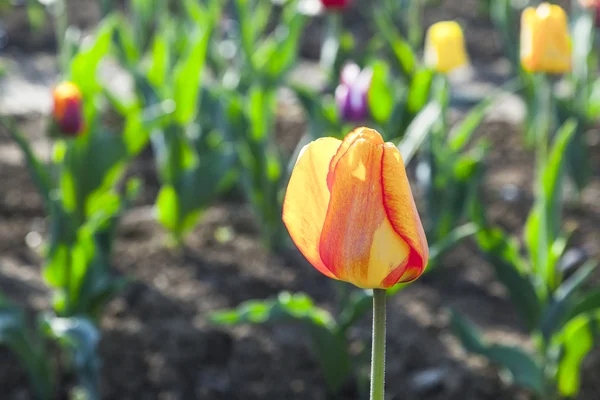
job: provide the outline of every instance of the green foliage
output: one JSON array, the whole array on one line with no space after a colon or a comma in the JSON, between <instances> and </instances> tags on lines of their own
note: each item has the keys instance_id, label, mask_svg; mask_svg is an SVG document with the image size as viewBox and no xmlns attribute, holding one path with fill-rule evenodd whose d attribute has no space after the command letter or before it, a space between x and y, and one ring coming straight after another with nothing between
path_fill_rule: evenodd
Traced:
<instances>
[{"instance_id":1,"label":"green foliage","mask_svg":"<svg viewBox=\"0 0 600 400\"><path fill-rule=\"evenodd\" d=\"M483 356L507 371L515 384L529 389L541 396L545 390L545 386L543 366L532 356L517 347L513 347L495 344L489 344L484 341L480 333L474 325L456 312L451 312L451 326L455 334L460 340L466 350Z\"/></svg>"},{"instance_id":2,"label":"green foliage","mask_svg":"<svg viewBox=\"0 0 600 400\"><path fill-rule=\"evenodd\" d=\"M521 315L536 344L535 356L528 355L517 349L484 344L473 327L457 314L453 313L453 331L468 351L480 354L511 371L517 384L531 389L541 398L553 398L558 393L563 396L574 396L578 393L580 364L584 356L591 350L595 333L595 316L600 306L596 291L585 291L585 285L598 263L590 260L565 280L558 268L558 262L567 248L568 236L561 231L562 181L569 143L576 131L576 123L568 120L556 134L551 149L538 151L538 167L536 184L537 196L525 226L525 239L526 257L522 257L518 240L499 229L490 227L485 217L483 206L478 203L473 203L472 217L480 228L475 237L480 248L494 268L497 278L506 288L517 310ZM494 346L494 352L490 353L489 346Z\"/></svg>"},{"instance_id":3,"label":"green foliage","mask_svg":"<svg viewBox=\"0 0 600 400\"><path fill-rule=\"evenodd\" d=\"M216 324L227 325L233 325L246 323L261 324L294 323L305 329L312 341L315 356L318 357L330 393L337 393L350 378L352 366L345 330L354 323L354 318L343 313L339 322L327 311L315 305L310 297L300 293L294 294L283 292L274 300L253 300L242 303L234 309L211 314L211 321ZM370 306L371 296L360 299L367 299ZM356 310L357 306L351 309Z\"/></svg>"}]
</instances>

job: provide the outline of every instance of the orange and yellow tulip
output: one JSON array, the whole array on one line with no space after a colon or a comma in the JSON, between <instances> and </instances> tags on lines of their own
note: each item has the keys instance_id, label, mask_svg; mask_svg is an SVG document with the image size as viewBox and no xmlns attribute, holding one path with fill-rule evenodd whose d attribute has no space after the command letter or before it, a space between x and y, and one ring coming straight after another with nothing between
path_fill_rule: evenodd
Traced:
<instances>
[{"instance_id":1,"label":"orange and yellow tulip","mask_svg":"<svg viewBox=\"0 0 600 400\"><path fill-rule=\"evenodd\" d=\"M565 12L560 6L543 3L536 8L528 7L523 11L521 19L520 57L523 68L530 72L542 72L558 74L570 71L571 67L571 56L572 50L568 27L568 18Z\"/></svg>"},{"instance_id":2,"label":"orange and yellow tulip","mask_svg":"<svg viewBox=\"0 0 600 400\"><path fill-rule=\"evenodd\" d=\"M371 129L362 127L348 134L343 141L333 138L321 138L305 146L299 156L290 179L283 204L283 219L292 239L301 252L314 267L328 277L349 282L361 288L389 288L397 283L412 281L421 275L428 261L428 246L419 215L416 208L401 155L393 143L385 143L379 133Z\"/></svg>"},{"instance_id":3,"label":"orange and yellow tulip","mask_svg":"<svg viewBox=\"0 0 600 400\"><path fill-rule=\"evenodd\" d=\"M53 91L53 99L54 105L53 112L53 116L61 134L68 136L76 136L83 132L84 128L83 112L82 107L82 96L78 86L71 82L63 82L55 87Z\"/></svg>"},{"instance_id":4,"label":"orange and yellow tulip","mask_svg":"<svg viewBox=\"0 0 600 400\"><path fill-rule=\"evenodd\" d=\"M441 73L447 73L464 66L469 63L469 58L466 51L465 41L463 31L459 24L454 21L444 21L433 24L428 30L426 37L424 56L425 65Z\"/></svg>"}]
</instances>

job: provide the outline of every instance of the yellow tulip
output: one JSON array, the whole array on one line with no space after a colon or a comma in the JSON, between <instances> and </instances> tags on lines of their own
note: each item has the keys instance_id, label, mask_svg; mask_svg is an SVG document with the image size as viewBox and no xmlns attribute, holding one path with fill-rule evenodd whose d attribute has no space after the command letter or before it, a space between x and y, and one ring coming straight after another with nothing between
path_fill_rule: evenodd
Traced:
<instances>
[{"instance_id":1,"label":"yellow tulip","mask_svg":"<svg viewBox=\"0 0 600 400\"><path fill-rule=\"evenodd\" d=\"M400 282L412 281L421 275L428 261L428 246L421 222L416 208L400 153L392 143L385 143L379 133L369 128L358 128L346 136L343 141L333 138L320 138L304 147L293 170L285 196L283 208L283 220L295 244L313 266L328 277L349 282L361 288L388 288Z\"/></svg>"},{"instance_id":2,"label":"yellow tulip","mask_svg":"<svg viewBox=\"0 0 600 400\"><path fill-rule=\"evenodd\" d=\"M463 66L469 63L469 59L466 50L464 35L462 29L459 24L454 21L444 21L433 24L428 30L426 37L424 58L427 66L441 73L448 73L455 69Z\"/></svg>"},{"instance_id":3,"label":"yellow tulip","mask_svg":"<svg viewBox=\"0 0 600 400\"><path fill-rule=\"evenodd\" d=\"M528 7L523 12L521 18L520 58L523 68L530 72L563 73L571 70L571 43L568 28L568 18L565 12L560 6L543 3L536 8Z\"/></svg>"}]
</instances>

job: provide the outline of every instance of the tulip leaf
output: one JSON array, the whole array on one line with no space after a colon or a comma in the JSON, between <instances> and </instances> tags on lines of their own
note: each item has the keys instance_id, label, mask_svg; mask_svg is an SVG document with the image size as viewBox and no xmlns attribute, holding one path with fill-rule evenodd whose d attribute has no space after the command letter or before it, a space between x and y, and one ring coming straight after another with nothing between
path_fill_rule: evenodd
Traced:
<instances>
[{"instance_id":1,"label":"tulip leaf","mask_svg":"<svg viewBox=\"0 0 600 400\"><path fill-rule=\"evenodd\" d=\"M408 127L401 142L398 147L405 165L408 165L410 161L423 142L430 133L433 127L438 120L442 112L441 108L437 102L431 102L419 112Z\"/></svg>"},{"instance_id":2,"label":"tulip leaf","mask_svg":"<svg viewBox=\"0 0 600 400\"><path fill-rule=\"evenodd\" d=\"M572 319L582 314L587 313L600 308L600 288L595 288L597 289L592 290L579 298L574 304L570 311L568 319Z\"/></svg>"},{"instance_id":3,"label":"tulip leaf","mask_svg":"<svg viewBox=\"0 0 600 400\"><path fill-rule=\"evenodd\" d=\"M452 310L450 321L452 331L461 342L463 346L467 351L484 356L492 362L510 373L510 375L515 384L528 388L539 394L543 394L544 390L544 375L543 370L539 364L528 354L519 348L495 344L489 344L484 341L482 335L474 325L466 318Z\"/></svg>"},{"instance_id":4,"label":"tulip leaf","mask_svg":"<svg viewBox=\"0 0 600 400\"><path fill-rule=\"evenodd\" d=\"M344 337L337 334L335 321L329 312L316 306L310 297L302 293L293 294L286 292L281 292L275 300L253 300L242 303L234 309L213 313L209 318L212 323L224 325L235 325L245 323L261 324L266 323L300 323L310 335L330 391L335 393L343 386L351 371L351 366Z\"/></svg>"},{"instance_id":5,"label":"tulip leaf","mask_svg":"<svg viewBox=\"0 0 600 400\"><path fill-rule=\"evenodd\" d=\"M482 223L481 218L476 213L474 217L475 222L479 225L480 229L475 236L478 245L483 252L495 271L496 276L501 283L506 287L513 302L524 319L528 328L532 330L536 329L538 321L540 317L541 307L536 290L532 283L527 276L528 267L519 254L519 250L517 242L498 229L485 228L485 222Z\"/></svg>"},{"instance_id":6,"label":"tulip leaf","mask_svg":"<svg viewBox=\"0 0 600 400\"><path fill-rule=\"evenodd\" d=\"M177 192L171 184L164 184L161 188L157 197L156 204L157 219L167 229L174 232L177 230L179 209Z\"/></svg>"},{"instance_id":7,"label":"tulip leaf","mask_svg":"<svg viewBox=\"0 0 600 400\"><path fill-rule=\"evenodd\" d=\"M55 392L54 365L52 365L52 358L46 349L46 345L43 340L43 336L38 331L30 329L27 325L26 319L23 310L12 304L4 299L0 299L0 344L8 347L15 355L27 372L33 393L36 399L45 400L51 400Z\"/></svg>"},{"instance_id":8,"label":"tulip leaf","mask_svg":"<svg viewBox=\"0 0 600 400\"><path fill-rule=\"evenodd\" d=\"M265 60L266 64L262 67L258 63L254 63L262 70L264 69L271 83L276 84L282 79L283 75L293 67L297 57L297 50L299 39L304 27L305 17L294 10L287 19L285 25L280 26L274 34L273 40L274 48L269 57ZM288 8L285 13L289 13L290 9Z\"/></svg>"},{"instance_id":9,"label":"tulip leaf","mask_svg":"<svg viewBox=\"0 0 600 400\"><path fill-rule=\"evenodd\" d=\"M578 293L578 291L587 280L595 269L597 265L596 261L591 260L579 268L575 273L562 283L554 293L550 301L546 306L540 324L540 329L546 341L549 342L555 331L562 327L565 322L570 319L583 312L587 312L596 307L600 307L600 302L594 307L589 308L585 307L575 310L574 304L574 300Z\"/></svg>"},{"instance_id":10,"label":"tulip leaf","mask_svg":"<svg viewBox=\"0 0 600 400\"><path fill-rule=\"evenodd\" d=\"M453 128L449 135L449 145L452 150L457 151L461 150L467 145L473 134L486 116L490 108L497 102L500 97L504 96L508 93L513 92L521 84L517 79L504 85L502 89L496 91L477 104L465 117L461 122Z\"/></svg>"},{"instance_id":11,"label":"tulip leaf","mask_svg":"<svg viewBox=\"0 0 600 400\"><path fill-rule=\"evenodd\" d=\"M407 102L406 107L409 113L414 115L421 111L423 107L425 107L430 98L430 94L435 75L433 71L428 69L422 69L415 72L410 81Z\"/></svg>"},{"instance_id":12,"label":"tulip leaf","mask_svg":"<svg viewBox=\"0 0 600 400\"><path fill-rule=\"evenodd\" d=\"M367 313L372 309L373 299L373 294L371 290L356 289L358 290L353 290L346 302L344 302L342 310L338 318L338 329L341 334L345 334L347 330L351 327Z\"/></svg>"},{"instance_id":13,"label":"tulip leaf","mask_svg":"<svg viewBox=\"0 0 600 400\"><path fill-rule=\"evenodd\" d=\"M463 240L477 233L478 227L473 223L467 223L455 228L448 234L444 236L439 240L430 244L429 255L429 261L425 272L429 272L435 269L439 264L444 254L445 254L460 243Z\"/></svg>"},{"instance_id":14,"label":"tulip leaf","mask_svg":"<svg viewBox=\"0 0 600 400\"><path fill-rule=\"evenodd\" d=\"M1 117L0 120L1 125L5 126L7 132L20 148L24 155L32 178L44 202L45 208L50 209L50 189L51 187L50 178L44 165L40 161L34 153L26 138L23 135L13 120L5 117Z\"/></svg>"},{"instance_id":15,"label":"tulip leaf","mask_svg":"<svg viewBox=\"0 0 600 400\"><path fill-rule=\"evenodd\" d=\"M116 17L103 19L95 36L94 41L91 45L78 53L73 59L71 63L71 81L77 85L83 94L85 98L89 98L89 104L86 104L86 116L88 108L93 109L94 105L91 100L93 94L101 90L101 86L98 83L96 74L98 66L103 57L109 53L112 41L113 33L115 29L117 21Z\"/></svg>"},{"instance_id":16,"label":"tulip leaf","mask_svg":"<svg viewBox=\"0 0 600 400\"><path fill-rule=\"evenodd\" d=\"M210 201L223 190L224 186L228 183L233 172L232 167L236 160L235 154L229 145L219 144L202 152L198 158L199 162L192 166L181 169L177 174L172 177L170 183L165 183L159 193L156 203L157 217L160 223L179 239L194 227L202 211L208 206Z\"/></svg>"},{"instance_id":17,"label":"tulip leaf","mask_svg":"<svg viewBox=\"0 0 600 400\"><path fill-rule=\"evenodd\" d=\"M374 120L381 124L388 122L394 108L394 97L390 83L390 79L389 68L384 61L379 60L372 65L373 73L370 87L368 93L368 103L371 115Z\"/></svg>"},{"instance_id":18,"label":"tulip leaf","mask_svg":"<svg viewBox=\"0 0 600 400\"><path fill-rule=\"evenodd\" d=\"M564 396L569 397L576 396L579 390L581 365L585 357L593 348L598 342L600 330L600 310L596 310L585 314L581 314L567 323L555 341L562 347L562 355L558 364L557 381L559 392Z\"/></svg>"},{"instance_id":19,"label":"tulip leaf","mask_svg":"<svg viewBox=\"0 0 600 400\"><path fill-rule=\"evenodd\" d=\"M538 183L538 198L527 220L525 228L525 239L534 270L550 288L554 288L556 284L556 273L555 266L551 263L549 258L551 247L557 237L560 230L561 208L561 197L563 169L563 159L568 145L578 124L571 120L565 123L558 132L541 174L541 179Z\"/></svg>"},{"instance_id":20,"label":"tulip leaf","mask_svg":"<svg viewBox=\"0 0 600 400\"><path fill-rule=\"evenodd\" d=\"M66 349L71 353L71 357L77 377L81 386L85 390L86 399L93 400L100 400L99 382L100 378L100 361L98 355L98 345L100 338L100 333L94 324L89 320L85 318L59 318L50 316L45 319L45 327L52 336Z\"/></svg>"},{"instance_id":21,"label":"tulip leaf","mask_svg":"<svg viewBox=\"0 0 600 400\"><path fill-rule=\"evenodd\" d=\"M192 121L195 117L197 112L200 89L201 77L205 63L211 30L210 26L201 27L197 27L189 40L185 56L175 65L173 74L174 80L174 99L176 106L174 117L177 122L184 125Z\"/></svg>"},{"instance_id":22,"label":"tulip leaf","mask_svg":"<svg viewBox=\"0 0 600 400\"><path fill-rule=\"evenodd\" d=\"M416 57L409 43L401 36L388 16L383 11L377 10L375 11L374 20L376 25L382 37L387 41L396 57L400 70L408 81L411 79L417 65Z\"/></svg>"},{"instance_id":23,"label":"tulip leaf","mask_svg":"<svg viewBox=\"0 0 600 400\"><path fill-rule=\"evenodd\" d=\"M161 90L164 86L170 64L170 50L171 48L167 40L166 35L162 34L160 35L155 35L151 53L151 63L147 73L148 80L152 83L157 90Z\"/></svg>"},{"instance_id":24,"label":"tulip leaf","mask_svg":"<svg viewBox=\"0 0 600 400\"><path fill-rule=\"evenodd\" d=\"M590 85L589 90L589 97L587 101L588 107L587 112L586 110L586 115L589 120L597 120L600 116L600 78L596 78Z\"/></svg>"}]
</instances>

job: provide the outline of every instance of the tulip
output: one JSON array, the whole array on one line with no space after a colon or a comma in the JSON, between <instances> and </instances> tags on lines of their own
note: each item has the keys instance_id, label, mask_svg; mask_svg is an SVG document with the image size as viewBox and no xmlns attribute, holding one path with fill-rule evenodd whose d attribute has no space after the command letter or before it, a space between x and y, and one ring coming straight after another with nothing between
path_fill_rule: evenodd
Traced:
<instances>
[{"instance_id":1,"label":"tulip","mask_svg":"<svg viewBox=\"0 0 600 400\"><path fill-rule=\"evenodd\" d=\"M84 128L82 105L82 96L80 90L74 83L68 82L63 82L56 87L53 92L53 97L54 103L53 114L54 120L58 127L60 132L66 136L76 136L82 133Z\"/></svg>"},{"instance_id":2,"label":"tulip","mask_svg":"<svg viewBox=\"0 0 600 400\"><path fill-rule=\"evenodd\" d=\"M302 149L292 173L285 196L283 208L283 220L293 241L301 252L318 271L331 278L348 282L362 288L382 289L391 287L397 283L412 281L421 275L428 261L428 246L419 215L416 208L400 153L392 143L385 143L379 133L371 129L362 127L348 134L343 141L333 138L322 138L312 142Z\"/></svg>"},{"instance_id":3,"label":"tulip","mask_svg":"<svg viewBox=\"0 0 600 400\"><path fill-rule=\"evenodd\" d=\"M334 10L332 11L342 10L348 7L350 3L350 0L321 0L321 3L324 8L328 10Z\"/></svg>"},{"instance_id":4,"label":"tulip","mask_svg":"<svg viewBox=\"0 0 600 400\"><path fill-rule=\"evenodd\" d=\"M520 57L523 68L530 72L563 73L571 70L571 43L569 35L567 15L560 6L542 3L536 9L529 7L524 10L521 17Z\"/></svg>"},{"instance_id":5,"label":"tulip","mask_svg":"<svg viewBox=\"0 0 600 400\"><path fill-rule=\"evenodd\" d=\"M448 73L469 63L469 59L466 50L464 35L462 29L459 24L453 21L444 21L433 24L428 30L426 37L424 57L426 65L441 73Z\"/></svg>"},{"instance_id":6,"label":"tulip","mask_svg":"<svg viewBox=\"0 0 600 400\"><path fill-rule=\"evenodd\" d=\"M362 70L355 64L347 64L342 70L340 81L340 85L336 88L335 95L337 108L341 118L346 121L359 121L363 120L369 116L368 94L371 82L373 72L369 67Z\"/></svg>"}]
</instances>

